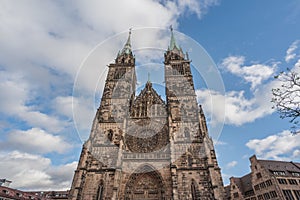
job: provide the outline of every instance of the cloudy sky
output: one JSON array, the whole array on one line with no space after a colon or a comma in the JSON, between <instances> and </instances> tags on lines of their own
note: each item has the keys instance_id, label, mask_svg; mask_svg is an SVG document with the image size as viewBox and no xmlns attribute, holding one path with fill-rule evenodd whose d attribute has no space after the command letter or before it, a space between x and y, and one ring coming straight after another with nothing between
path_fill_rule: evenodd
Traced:
<instances>
[{"instance_id":1,"label":"cloudy sky","mask_svg":"<svg viewBox=\"0 0 300 200\"><path fill-rule=\"evenodd\" d=\"M83 141L87 137L99 100L105 76L106 66L115 56L126 40L128 29L133 27L132 42L138 58L149 64L144 69L161 70L162 64L150 64L154 58L163 59L163 51L168 45L167 29L172 23L179 41L187 37L204 49L214 62L214 66L218 73L215 77L223 82L224 90L218 90L209 84L198 84L197 91L198 100L202 105L208 118L211 134L216 136L216 149L225 184L230 176L240 176L249 172L249 157L255 153L259 158L300 161L300 135L292 136L289 130L290 125L287 120L280 119L278 114L271 108L271 89L279 85L273 78L279 71L300 66L300 2L296 0L285 1L259 0L236 1L232 0L116 0L104 1L100 0L46 1L31 0L27 1L0 0L0 89L1 93L0 106L0 178L6 178L13 181L12 187L30 190L67 189L70 185L74 170L77 164ZM191 51L190 58L196 64L197 59L194 52L186 47L185 51ZM139 47L154 47L156 51L139 51ZM164 34L148 34L157 29ZM195 76L194 81L204 82ZM221 127L223 132L216 133ZM144 37L138 37L141 32ZM141 85L144 79L139 79Z\"/></svg>"}]
</instances>

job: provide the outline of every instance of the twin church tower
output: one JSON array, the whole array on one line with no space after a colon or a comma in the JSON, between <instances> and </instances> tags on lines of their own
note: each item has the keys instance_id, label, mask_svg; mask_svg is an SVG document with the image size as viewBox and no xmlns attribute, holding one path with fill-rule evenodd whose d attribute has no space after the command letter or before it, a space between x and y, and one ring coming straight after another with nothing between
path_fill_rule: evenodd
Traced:
<instances>
[{"instance_id":1,"label":"twin church tower","mask_svg":"<svg viewBox=\"0 0 300 200\"><path fill-rule=\"evenodd\" d=\"M164 55L164 69L166 102L161 98L148 80L139 95L135 94L137 81L135 69L135 58L133 54L130 41L131 37L130 32L127 42L117 56L114 63L110 64L100 105L97 111L92 127L89 139L85 142L74 177L69 198L73 200L202 200L224 199L224 189L220 169L218 165L212 140L208 134L205 117L201 107L197 103L192 74L188 57L176 43L172 28L171 31L171 39L168 49Z\"/></svg>"}]
</instances>

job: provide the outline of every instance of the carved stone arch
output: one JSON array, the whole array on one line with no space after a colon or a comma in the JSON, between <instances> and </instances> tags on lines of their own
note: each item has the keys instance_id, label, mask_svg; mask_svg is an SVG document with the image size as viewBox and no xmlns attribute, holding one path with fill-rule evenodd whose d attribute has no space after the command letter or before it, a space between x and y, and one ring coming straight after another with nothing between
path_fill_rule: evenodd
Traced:
<instances>
[{"instance_id":1,"label":"carved stone arch","mask_svg":"<svg viewBox=\"0 0 300 200\"><path fill-rule=\"evenodd\" d=\"M184 137L188 140L190 140L190 135L191 137L190 132L190 131L186 126L184 129Z\"/></svg>"},{"instance_id":2,"label":"carved stone arch","mask_svg":"<svg viewBox=\"0 0 300 200\"><path fill-rule=\"evenodd\" d=\"M126 184L125 189L125 200L156 200L160 200L165 198L165 185L161 175L160 174L155 168L148 164L147 165L143 165L141 166L134 172L130 175L129 179Z\"/></svg>"}]
</instances>

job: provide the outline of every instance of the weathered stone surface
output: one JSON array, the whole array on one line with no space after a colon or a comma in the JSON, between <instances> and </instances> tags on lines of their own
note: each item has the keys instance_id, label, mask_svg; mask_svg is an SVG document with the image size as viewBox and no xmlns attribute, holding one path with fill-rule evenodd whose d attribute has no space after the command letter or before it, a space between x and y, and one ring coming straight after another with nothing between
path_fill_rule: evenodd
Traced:
<instances>
[{"instance_id":1,"label":"weathered stone surface","mask_svg":"<svg viewBox=\"0 0 300 200\"><path fill-rule=\"evenodd\" d=\"M190 66L190 62L175 44L174 36L172 35L172 46L165 54L165 70L166 102L162 100L152 86L149 80L139 95L135 96L136 77L135 72L135 60L130 48L130 37L114 64L109 64L109 69L101 102L94 121L89 139L84 145L77 169L75 173L69 199L95 200L110 199L131 200L135 199L156 200L160 199L167 200L202 199L224 199L224 188L212 141L208 134L204 115L202 109L197 103Z\"/></svg>"}]
</instances>

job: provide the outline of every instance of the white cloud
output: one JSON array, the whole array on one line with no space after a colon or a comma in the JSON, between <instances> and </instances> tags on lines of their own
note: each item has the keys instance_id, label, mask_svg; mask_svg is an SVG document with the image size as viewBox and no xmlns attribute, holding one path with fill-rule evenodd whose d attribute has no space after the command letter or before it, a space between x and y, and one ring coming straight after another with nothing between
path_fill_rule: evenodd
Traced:
<instances>
[{"instance_id":1,"label":"white cloud","mask_svg":"<svg viewBox=\"0 0 300 200\"><path fill-rule=\"evenodd\" d=\"M38 128L32 128L32 129L24 131L18 130L10 132L7 137L7 141L4 143L0 145L4 146L7 149L15 149L26 152L37 153L48 153L52 152L63 153L67 151L67 150L71 148L71 145L64 141L62 137L60 136L55 136L46 132L45 131Z\"/></svg>"},{"instance_id":2,"label":"white cloud","mask_svg":"<svg viewBox=\"0 0 300 200\"><path fill-rule=\"evenodd\" d=\"M81 139L87 139L88 135L90 131L95 114L96 106L100 106L98 105L94 105L93 103L93 99L89 99L84 97L60 96L57 96L53 103L53 106L57 113L66 117L70 120L72 120L76 125L77 131L80 135Z\"/></svg>"},{"instance_id":3,"label":"white cloud","mask_svg":"<svg viewBox=\"0 0 300 200\"><path fill-rule=\"evenodd\" d=\"M53 166L50 159L38 155L23 153L17 151L6 153L0 153L0 177L6 178L12 181L11 187L29 190L65 190L70 188L71 182L72 177L77 164L76 162L68 163L64 165L57 166Z\"/></svg>"},{"instance_id":4,"label":"white cloud","mask_svg":"<svg viewBox=\"0 0 300 200\"><path fill-rule=\"evenodd\" d=\"M227 169L235 167L238 163L237 161L232 161L228 163L227 162L226 167Z\"/></svg>"},{"instance_id":5,"label":"white cloud","mask_svg":"<svg viewBox=\"0 0 300 200\"><path fill-rule=\"evenodd\" d=\"M271 89L279 84L273 81L265 85L262 85L253 92L253 97L249 98L245 97L244 91L230 91L226 92L225 96L218 92L206 89L204 90L197 90L196 92L199 104L202 104L205 109L204 111L209 114L206 116L211 116L211 124L214 125L220 123L230 124L239 126L243 124L252 122L259 118L261 118L274 112L272 108L272 103L269 101L272 97ZM225 115L225 121L223 120Z\"/></svg>"},{"instance_id":6,"label":"white cloud","mask_svg":"<svg viewBox=\"0 0 300 200\"><path fill-rule=\"evenodd\" d=\"M16 117L23 121L27 122L30 126L37 127L51 131L57 132L67 125L64 121L61 121L54 116L48 115L38 110L39 103L35 102L35 98L40 98L35 96L33 90L30 85L21 75L13 74L7 72L3 72L0 76L1 79L0 84L0 91L2 95L0 102L0 111L3 115ZM30 105L32 101L36 105Z\"/></svg>"},{"instance_id":7,"label":"white cloud","mask_svg":"<svg viewBox=\"0 0 300 200\"><path fill-rule=\"evenodd\" d=\"M268 79L274 74L276 66L276 64L273 64L273 66L271 66L260 64L255 64L248 66L244 65L245 61L245 57L241 56L230 56L224 59L223 60L221 66L223 67L231 73L241 77L247 82L251 84L251 88L254 89L264 81Z\"/></svg>"},{"instance_id":8,"label":"white cloud","mask_svg":"<svg viewBox=\"0 0 300 200\"><path fill-rule=\"evenodd\" d=\"M208 8L212 6L218 5L220 1L218 0L185 0L167 1L166 0L164 1L167 5L167 7L172 8L177 7L178 13L181 14L190 13L194 13L199 17L197 18L201 18L203 14L205 14ZM170 6L171 2L173 6ZM173 5L174 4L176 5Z\"/></svg>"},{"instance_id":9,"label":"white cloud","mask_svg":"<svg viewBox=\"0 0 300 200\"><path fill-rule=\"evenodd\" d=\"M295 159L299 160L300 144L300 134L295 134L297 135L292 134L291 132L286 130L280 133L273 135L271 135L265 138L259 139L253 139L247 142L246 145L249 148L255 151L255 154L259 157L265 159L286 160L295 160Z\"/></svg>"},{"instance_id":10,"label":"white cloud","mask_svg":"<svg viewBox=\"0 0 300 200\"><path fill-rule=\"evenodd\" d=\"M288 62L289 62L295 58L296 58L297 54L295 52L298 47L300 40L297 40L293 42L290 46L286 52L285 61Z\"/></svg>"},{"instance_id":11,"label":"white cloud","mask_svg":"<svg viewBox=\"0 0 300 200\"><path fill-rule=\"evenodd\" d=\"M185 13L193 13L202 16L209 7L217 4L217 0L206 0L199 2L195 0L175 1L140 0L108 1L101 1L93 0L88 2L76 0L72 3L60 1L43 2L34 0L30 5L25 2L19 2L16 8L14 1L1 1L0 5L2 9L0 21L3 26L0 27L1 36L0 40L1 46L0 64L7 77L19 76L9 82L10 86L1 90L3 97L0 107L2 111L8 110L7 115L15 115L33 126L52 131L59 131L70 124L62 122L49 112L48 104L57 96L64 96L71 93L71 88L79 65L92 48L101 41L114 34L126 30L130 27L167 27L172 23L176 28L178 17ZM120 45L124 44L125 38L120 42L121 36L114 44L107 47L100 55L105 58L93 62L94 69L83 75L83 85L82 96L91 91L94 92L99 76L98 72L108 64L107 59L114 58ZM147 43L160 42L158 38L151 38L143 37L140 41L147 41ZM1 84L7 84L6 79L1 79Z\"/></svg>"}]
</instances>

